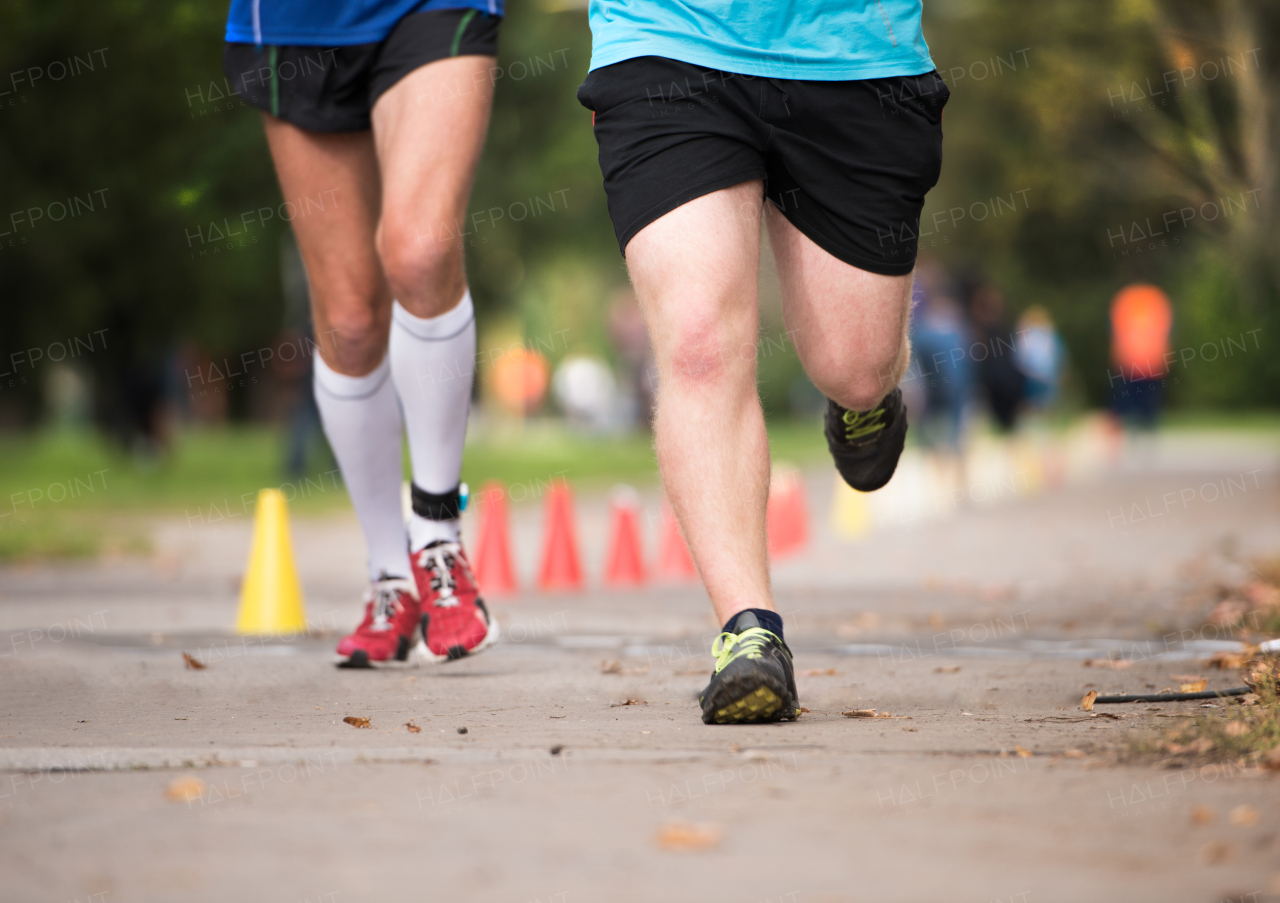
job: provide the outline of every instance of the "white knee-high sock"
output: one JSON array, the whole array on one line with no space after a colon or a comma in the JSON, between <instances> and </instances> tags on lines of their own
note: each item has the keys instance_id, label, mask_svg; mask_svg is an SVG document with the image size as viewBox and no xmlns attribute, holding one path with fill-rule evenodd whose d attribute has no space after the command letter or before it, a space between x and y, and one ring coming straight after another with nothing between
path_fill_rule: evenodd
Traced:
<instances>
[{"instance_id":1,"label":"white knee-high sock","mask_svg":"<svg viewBox=\"0 0 1280 903\"><path fill-rule=\"evenodd\" d=\"M359 378L334 372L317 354L314 359L314 391L324 431L336 458L367 542L370 578L375 580L384 575L405 578L410 577L407 538L401 507L402 462L402 422L388 358L372 372Z\"/></svg>"},{"instance_id":2,"label":"white knee-high sock","mask_svg":"<svg viewBox=\"0 0 1280 903\"><path fill-rule=\"evenodd\" d=\"M393 306L393 321L390 344L391 368L404 415L409 444L414 483L426 492L440 494L454 490L459 481L475 365L475 329L473 303L468 289L458 306L438 317L423 319L411 314L397 302ZM431 521L416 514L410 516L409 531L410 547L415 551L437 540L458 541L458 521Z\"/></svg>"}]
</instances>

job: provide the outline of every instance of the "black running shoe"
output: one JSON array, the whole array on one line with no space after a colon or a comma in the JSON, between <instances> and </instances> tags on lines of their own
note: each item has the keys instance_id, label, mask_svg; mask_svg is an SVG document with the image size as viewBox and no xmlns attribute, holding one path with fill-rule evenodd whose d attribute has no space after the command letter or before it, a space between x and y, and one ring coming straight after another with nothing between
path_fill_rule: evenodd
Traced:
<instances>
[{"instance_id":1,"label":"black running shoe","mask_svg":"<svg viewBox=\"0 0 1280 903\"><path fill-rule=\"evenodd\" d=\"M717 658L715 673L700 698L704 724L719 724L771 722L796 719L800 713L790 650L776 634L760 626L753 614L747 613L738 616L738 633L721 633L710 650Z\"/></svg>"},{"instance_id":2,"label":"black running shoe","mask_svg":"<svg viewBox=\"0 0 1280 903\"><path fill-rule=\"evenodd\" d=\"M892 476L903 450L908 427L906 410L900 388L895 387L876 408L866 412L849 411L829 399L825 419L825 435L838 472L851 487L862 492L870 492L885 486Z\"/></svg>"}]
</instances>

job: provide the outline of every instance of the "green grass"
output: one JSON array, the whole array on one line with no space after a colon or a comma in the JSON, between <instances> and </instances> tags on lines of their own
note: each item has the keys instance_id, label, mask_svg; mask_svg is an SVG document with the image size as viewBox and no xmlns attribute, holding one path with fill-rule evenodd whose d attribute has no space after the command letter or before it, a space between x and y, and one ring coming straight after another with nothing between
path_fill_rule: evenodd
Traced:
<instances>
[{"instance_id":1,"label":"green grass","mask_svg":"<svg viewBox=\"0 0 1280 903\"><path fill-rule=\"evenodd\" d=\"M257 489L281 487L295 515L319 515L349 509L349 501L332 463L313 464L302 480L291 480L282 473L282 436L271 427L245 426L185 431L178 436L169 455L159 462L140 461L93 432L46 432L0 435L0 560L89 557L104 552L141 552L147 550L147 520L152 517L176 517L202 524L251 511ZM462 478L476 489L492 479L506 485L513 499L537 495L553 478L563 477L582 490L606 489L619 482L645 488L657 484L658 475L649 435L602 437L576 434L555 423L535 421L523 426L494 427L469 439ZM785 422L770 427L775 458L800 465L822 457L825 449L818 424Z\"/></svg>"}]
</instances>

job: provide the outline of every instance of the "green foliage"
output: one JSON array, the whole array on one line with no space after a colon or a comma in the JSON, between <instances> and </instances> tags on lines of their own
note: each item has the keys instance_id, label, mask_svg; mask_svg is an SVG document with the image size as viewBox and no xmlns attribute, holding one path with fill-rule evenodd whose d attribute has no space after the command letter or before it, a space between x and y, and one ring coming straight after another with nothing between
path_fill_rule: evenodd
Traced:
<instances>
[{"instance_id":1,"label":"green foliage","mask_svg":"<svg viewBox=\"0 0 1280 903\"><path fill-rule=\"evenodd\" d=\"M1216 363L1200 361L1176 372L1170 398L1179 404L1257 406L1280 401L1280 361L1269 346L1280 330L1280 256L1273 254L1280 178L1276 178L1280 15L1272 5L1154 0L1021 3L1005 0L950 0L926 5L926 31L935 60L951 86L942 180L927 201L922 248L952 265L984 269L1006 290L1015 309L1042 302L1057 319L1088 400L1102 402L1107 392L1109 299L1126 281L1149 279L1167 288L1177 308L1176 346L1197 347L1256 329L1259 347ZM283 324L280 251L286 223L241 220L242 214L281 203L257 112L226 94L220 59L226 2L110 0L89 4L13 0L0 6L0 57L6 61L0 98L0 233L0 341L1 355L110 327L114 354L154 362L188 339L220 358L269 343ZM498 326L530 338L560 335L553 357L578 348L609 352L603 312L627 279L607 215L588 112L574 98L591 56L585 10L512 0L502 34L491 130L473 194L468 266L481 316L481 335ZM1256 190L1245 212L1179 224L1158 238L1132 239L1168 213ZM762 359L762 387L770 412L781 413L798 372L793 358ZM35 419L45 370L36 369L26 384L0 385L0 413ZM30 224L25 212L102 191L93 212ZM1176 80L1152 97L1166 74L1232 58L1231 74ZM209 241L211 226L242 230L234 240ZM52 77L70 59L76 75Z\"/></svg>"}]
</instances>

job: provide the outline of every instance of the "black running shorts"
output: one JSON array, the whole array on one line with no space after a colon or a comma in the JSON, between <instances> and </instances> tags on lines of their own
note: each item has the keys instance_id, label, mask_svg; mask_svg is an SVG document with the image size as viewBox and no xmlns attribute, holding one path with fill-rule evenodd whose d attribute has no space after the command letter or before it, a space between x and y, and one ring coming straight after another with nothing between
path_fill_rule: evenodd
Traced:
<instances>
[{"instance_id":1,"label":"black running shorts","mask_svg":"<svg viewBox=\"0 0 1280 903\"><path fill-rule=\"evenodd\" d=\"M899 275L913 271L923 198L938 179L941 164L942 112L950 92L937 73L850 81L812 81L746 76L653 56L628 60L591 71L577 93L579 101L594 112L594 126L610 213L621 251L643 227L694 198L749 180L764 179L766 197L804 234L833 256L849 264L878 274Z\"/></svg>"},{"instance_id":2,"label":"black running shorts","mask_svg":"<svg viewBox=\"0 0 1280 903\"><path fill-rule=\"evenodd\" d=\"M382 42L333 47L256 45L247 43L226 43L223 66L234 90L251 105L304 129L319 132L344 132L370 129L370 112L380 96L413 70L440 59L467 55L496 56L500 18L471 9L444 9L414 13L402 18ZM463 85L459 91L475 90L475 86Z\"/></svg>"}]
</instances>

